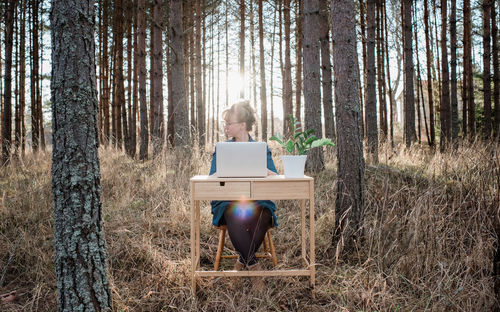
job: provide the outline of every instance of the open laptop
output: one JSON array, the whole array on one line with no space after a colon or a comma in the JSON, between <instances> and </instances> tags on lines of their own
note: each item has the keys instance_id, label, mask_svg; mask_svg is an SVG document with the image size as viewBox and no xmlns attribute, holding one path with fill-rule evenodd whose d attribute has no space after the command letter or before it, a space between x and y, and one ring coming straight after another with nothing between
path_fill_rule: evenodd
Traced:
<instances>
[{"instance_id":1,"label":"open laptop","mask_svg":"<svg viewBox=\"0 0 500 312\"><path fill-rule=\"evenodd\" d=\"M264 142L220 142L216 144L216 173L217 177L231 178L242 177L267 177L267 144Z\"/></svg>"}]
</instances>

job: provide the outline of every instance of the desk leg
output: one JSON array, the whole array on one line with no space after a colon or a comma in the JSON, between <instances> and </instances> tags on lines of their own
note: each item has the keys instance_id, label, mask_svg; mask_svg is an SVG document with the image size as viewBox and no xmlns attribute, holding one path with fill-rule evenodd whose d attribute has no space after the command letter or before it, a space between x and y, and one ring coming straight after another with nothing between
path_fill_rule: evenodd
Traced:
<instances>
[{"instance_id":1,"label":"desk leg","mask_svg":"<svg viewBox=\"0 0 500 312\"><path fill-rule=\"evenodd\" d=\"M196 207L195 206L196 212L196 223L195 221L196 227L196 262L195 267L197 270L200 266L200 202L198 199L195 203Z\"/></svg>"},{"instance_id":2,"label":"desk leg","mask_svg":"<svg viewBox=\"0 0 500 312\"><path fill-rule=\"evenodd\" d=\"M314 290L315 280L315 219L314 214L315 216L314 209L314 185L312 181L310 183L310 193L309 191L310 197L309 201L310 207L309 215L310 221L310 253L311 285L312 289Z\"/></svg>"},{"instance_id":3,"label":"desk leg","mask_svg":"<svg viewBox=\"0 0 500 312\"><path fill-rule=\"evenodd\" d=\"M304 261L305 265L307 265L306 252L306 228L305 209L305 200L301 200L301 243L302 253L302 257Z\"/></svg>"},{"instance_id":4,"label":"desk leg","mask_svg":"<svg viewBox=\"0 0 500 312\"><path fill-rule=\"evenodd\" d=\"M190 215L191 231L190 235L191 255L191 273L192 291L194 296L196 293L196 286L195 273L196 268L195 264L196 254L195 246L196 248L195 241L196 230L195 219L195 201L193 197L191 199Z\"/></svg>"}]
</instances>

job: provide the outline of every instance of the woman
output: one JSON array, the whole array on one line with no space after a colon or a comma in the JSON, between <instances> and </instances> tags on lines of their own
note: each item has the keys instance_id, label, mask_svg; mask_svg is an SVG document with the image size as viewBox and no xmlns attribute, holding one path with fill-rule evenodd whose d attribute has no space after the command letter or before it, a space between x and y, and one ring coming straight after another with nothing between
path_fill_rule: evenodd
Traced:
<instances>
[{"instance_id":1,"label":"woman","mask_svg":"<svg viewBox=\"0 0 500 312\"><path fill-rule=\"evenodd\" d=\"M211 201L214 226L226 225L231 241L239 254L239 258L234 265L234 269L239 271L246 267L250 270L261 270L261 267L256 258L255 253L259 248L262 243L268 229L273 226L277 226L277 219L275 214L276 206L272 201L238 201L234 202L226 201ZM248 101L241 101L232 105L230 108L223 111L222 116L224 120L224 130L230 142L251 142L255 141L249 134L255 121L255 114ZM267 150L267 161L268 175L276 175L277 171L274 164L269 147ZM213 154L211 165L210 175L216 174L216 150ZM254 287L260 288L264 286L261 278L254 281Z\"/></svg>"}]
</instances>

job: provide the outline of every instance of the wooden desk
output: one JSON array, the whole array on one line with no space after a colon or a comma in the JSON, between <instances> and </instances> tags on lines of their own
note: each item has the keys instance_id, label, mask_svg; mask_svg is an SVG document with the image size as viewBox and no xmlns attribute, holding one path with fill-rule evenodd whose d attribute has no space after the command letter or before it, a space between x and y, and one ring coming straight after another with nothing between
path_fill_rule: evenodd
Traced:
<instances>
[{"instance_id":1,"label":"wooden desk","mask_svg":"<svg viewBox=\"0 0 500 312\"><path fill-rule=\"evenodd\" d=\"M190 179L191 193L191 235L190 239L191 247L191 273L193 294L196 294L196 278L203 277L224 276L228 277L237 276L309 276L312 290L315 283L315 257L314 212L314 179L307 176L292 179L285 178L282 174L265 178L219 178L208 176L195 176ZM209 271L200 269L200 200L239 200L244 198L251 200L301 200L301 253L304 264L304 269L258 271ZM305 214L306 208L305 201L309 199L309 238L309 261L306 257L306 219Z\"/></svg>"}]
</instances>

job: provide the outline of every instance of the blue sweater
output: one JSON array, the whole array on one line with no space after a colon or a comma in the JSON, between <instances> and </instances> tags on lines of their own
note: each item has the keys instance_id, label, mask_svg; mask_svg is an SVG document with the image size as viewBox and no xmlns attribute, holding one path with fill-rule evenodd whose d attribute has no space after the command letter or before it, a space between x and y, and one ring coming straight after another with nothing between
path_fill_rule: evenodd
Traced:
<instances>
[{"instance_id":1,"label":"blue sweater","mask_svg":"<svg viewBox=\"0 0 500 312\"><path fill-rule=\"evenodd\" d=\"M220 226L220 222L226 208L234 202L230 201L211 201L211 211L213 215L212 223L216 226ZM264 207L269 209L273 217L273 225L276 226L278 225L277 218L275 214L276 209L276 205L272 201L266 200L259 200L255 202L261 207ZM271 171L277 173L272 157L271 150L267 147L267 168ZM216 172L216 151L213 152L210 171L210 176ZM250 138L250 142L255 142L251 136ZM234 139L228 141L234 141Z\"/></svg>"}]
</instances>

